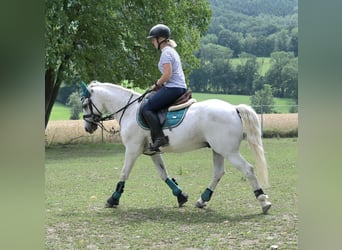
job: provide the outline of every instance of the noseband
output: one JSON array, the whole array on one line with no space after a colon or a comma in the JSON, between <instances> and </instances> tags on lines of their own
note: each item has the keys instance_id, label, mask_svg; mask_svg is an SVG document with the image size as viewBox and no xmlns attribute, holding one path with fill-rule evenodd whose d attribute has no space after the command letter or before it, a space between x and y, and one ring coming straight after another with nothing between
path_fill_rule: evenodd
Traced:
<instances>
[{"instance_id":1,"label":"noseband","mask_svg":"<svg viewBox=\"0 0 342 250\"><path fill-rule=\"evenodd\" d=\"M86 115L83 115L83 119L88 122L97 125L100 121L104 121L102 119L102 112L99 111L99 110L91 100L89 96L88 101L90 103L88 103L90 111L90 114ZM93 112L93 108L95 108L98 113L99 113L98 115ZM87 120L87 118L91 118L91 120ZM85 100L83 97L82 102Z\"/></svg>"},{"instance_id":2,"label":"noseband","mask_svg":"<svg viewBox=\"0 0 342 250\"><path fill-rule=\"evenodd\" d=\"M91 100L89 95L88 99L88 103L90 111L90 114L86 115L83 115L83 120L90 123L98 126L105 130L105 131L110 132L104 126L102 122L108 120L113 120L115 115L120 112L123 111L120 117L119 121L119 125L121 125L121 120L127 108L136 101L141 102L146 95L152 91L148 90L142 95L132 101L133 95L132 93L126 105L115 112L106 116L102 117L102 113ZM82 104L86 98L82 96L81 100ZM96 110L98 114L95 114L93 110L95 109ZM114 131L115 134L118 131ZM89 121L88 117L89 118L91 119Z\"/></svg>"}]
</instances>

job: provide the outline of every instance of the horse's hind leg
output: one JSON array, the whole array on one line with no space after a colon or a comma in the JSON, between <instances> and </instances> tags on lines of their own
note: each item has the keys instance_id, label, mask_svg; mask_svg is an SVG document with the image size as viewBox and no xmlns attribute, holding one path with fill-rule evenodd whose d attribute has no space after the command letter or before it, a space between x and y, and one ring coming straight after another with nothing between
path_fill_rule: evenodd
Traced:
<instances>
[{"instance_id":1,"label":"horse's hind leg","mask_svg":"<svg viewBox=\"0 0 342 250\"><path fill-rule=\"evenodd\" d=\"M252 165L247 162L241 155L238 151L237 153L229 154L227 158L228 158L230 162L246 176L250 183L254 191L254 193L256 197L259 201L261 205L263 212L263 213L267 213L271 206L271 204L268 200L268 196L264 193L259 184L253 169Z\"/></svg>"},{"instance_id":2,"label":"horse's hind leg","mask_svg":"<svg viewBox=\"0 0 342 250\"><path fill-rule=\"evenodd\" d=\"M160 174L161 179L166 182L166 183L172 191L173 195L175 195L177 198L179 207L180 207L185 204L188 200L188 195L182 191L182 190L178 184L173 178L169 178L167 172L164 162L162 158L161 154L154 154L156 155L152 155L151 157L156 167Z\"/></svg>"},{"instance_id":3,"label":"horse's hind leg","mask_svg":"<svg viewBox=\"0 0 342 250\"><path fill-rule=\"evenodd\" d=\"M195 205L199 208L203 208L211 198L212 195L218 183L224 174L225 173L224 166L224 157L214 151L213 152L213 159L214 171L212 180L208 188L203 192L201 196L197 201Z\"/></svg>"}]
</instances>

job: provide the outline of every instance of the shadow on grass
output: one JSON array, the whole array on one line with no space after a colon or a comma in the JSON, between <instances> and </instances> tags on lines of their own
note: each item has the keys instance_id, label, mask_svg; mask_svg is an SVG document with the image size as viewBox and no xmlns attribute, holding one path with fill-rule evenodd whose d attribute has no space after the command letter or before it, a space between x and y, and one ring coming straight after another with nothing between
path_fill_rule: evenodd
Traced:
<instances>
[{"instance_id":1,"label":"shadow on grass","mask_svg":"<svg viewBox=\"0 0 342 250\"><path fill-rule=\"evenodd\" d=\"M219 211L208 208L200 209L193 207L188 207L178 208L174 207L156 208L128 208L120 207L118 208L104 208L104 210L98 212L96 216L106 217L107 219L111 218L115 224L137 223L137 224L149 222L165 222L188 223L192 224L211 223L230 223L246 221L256 220L265 216L264 214L260 213L246 214L242 211L238 214L227 214L230 211L224 210Z\"/></svg>"}]
</instances>

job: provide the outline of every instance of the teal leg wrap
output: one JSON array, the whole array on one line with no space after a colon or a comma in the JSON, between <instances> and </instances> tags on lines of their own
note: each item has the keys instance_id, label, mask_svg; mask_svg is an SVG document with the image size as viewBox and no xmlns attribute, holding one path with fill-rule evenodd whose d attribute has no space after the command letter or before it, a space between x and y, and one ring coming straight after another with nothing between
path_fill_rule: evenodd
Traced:
<instances>
[{"instance_id":1,"label":"teal leg wrap","mask_svg":"<svg viewBox=\"0 0 342 250\"><path fill-rule=\"evenodd\" d=\"M182 191L174 181L169 178L167 178L165 182L166 182L169 187L171 188L173 195L178 196L180 194L181 194Z\"/></svg>"},{"instance_id":2,"label":"teal leg wrap","mask_svg":"<svg viewBox=\"0 0 342 250\"><path fill-rule=\"evenodd\" d=\"M122 182L118 182L116 189L112 196L114 198L112 199L119 200L119 197L120 199L122 193L124 192L124 188L125 182L121 181Z\"/></svg>"},{"instance_id":3,"label":"teal leg wrap","mask_svg":"<svg viewBox=\"0 0 342 250\"><path fill-rule=\"evenodd\" d=\"M206 202L210 200L213 193L213 191L208 188L202 193L201 198L202 200Z\"/></svg>"}]
</instances>

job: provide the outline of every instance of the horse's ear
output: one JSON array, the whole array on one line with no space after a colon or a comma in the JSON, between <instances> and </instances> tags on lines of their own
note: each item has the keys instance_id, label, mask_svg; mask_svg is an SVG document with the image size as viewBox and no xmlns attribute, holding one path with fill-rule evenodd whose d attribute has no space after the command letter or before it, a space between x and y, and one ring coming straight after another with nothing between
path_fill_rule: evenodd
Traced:
<instances>
[{"instance_id":1,"label":"horse's ear","mask_svg":"<svg viewBox=\"0 0 342 250\"><path fill-rule=\"evenodd\" d=\"M87 98L91 97L90 96L90 93L88 89L86 84L82 81L81 83L82 91L82 97Z\"/></svg>"}]
</instances>

